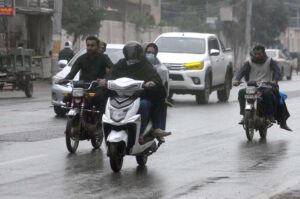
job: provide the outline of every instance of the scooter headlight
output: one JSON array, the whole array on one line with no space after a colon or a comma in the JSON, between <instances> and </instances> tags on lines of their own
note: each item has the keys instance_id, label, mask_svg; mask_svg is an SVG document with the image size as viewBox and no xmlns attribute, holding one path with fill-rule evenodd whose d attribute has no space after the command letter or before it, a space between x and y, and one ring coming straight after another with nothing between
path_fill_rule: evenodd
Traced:
<instances>
[{"instance_id":1,"label":"scooter headlight","mask_svg":"<svg viewBox=\"0 0 300 199\"><path fill-rule=\"evenodd\" d=\"M110 109L110 116L115 122L119 122L123 120L125 117L129 109L120 109L122 110L118 109Z\"/></svg>"},{"instance_id":2,"label":"scooter headlight","mask_svg":"<svg viewBox=\"0 0 300 199\"><path fill-rule=\"evenodd\" d=\"M84 92L82 88L74 88L72 92L72 95L75 97L82 97L84 94Z\"/></svg>"}]
</instances>

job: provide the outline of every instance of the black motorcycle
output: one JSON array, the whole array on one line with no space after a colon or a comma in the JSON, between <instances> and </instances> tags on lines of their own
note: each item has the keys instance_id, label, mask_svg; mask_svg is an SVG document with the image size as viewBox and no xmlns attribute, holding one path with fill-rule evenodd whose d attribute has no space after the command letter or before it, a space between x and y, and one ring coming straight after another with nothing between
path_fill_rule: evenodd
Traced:
<instances>
[{"instance_id":1,"label":"black motorcycle","mask_svg":"<svg viewBox=\"0 0 300 199\"><path fill-rule=\"evenodd\" d=\"M96 149L100 148L103 140L103 136L101 120L101 115L100 111L96 110L94 105L93 107L91 101L96 94L93 89L98 86L97 82L95 81L88 83L80 81L68 81L68 82L72 88L72 92L65 95L66 106L63 108L69 109L67 116L67 123L65 132L66 144L67 148L70 153L75 153L78 147L80 140L91 140L92 146ZM67 82L60 82L61 86Z\"/></svg>"},{"instance_id":2,"label":"black motorcycle","mask_svg":"<svg viewBox=\"0 0 300 199\"><path fill-rule=\"evenodd\" d=\"M268 122L266 118L265 116L264 118L264 110L262 104L262 100L261 95L260 88L266 87L267 88L271 88L271 86L265 82L248 82L247 84L246 91L245 100L246 98L246 103L244 119L244 124L243 126L246 132L246 136L249 141L252 141L254 134L255 131L258 131L261 138L265 139L267 135L267 129L271 127L272 123Z\"/></svg>"}]
</instances>

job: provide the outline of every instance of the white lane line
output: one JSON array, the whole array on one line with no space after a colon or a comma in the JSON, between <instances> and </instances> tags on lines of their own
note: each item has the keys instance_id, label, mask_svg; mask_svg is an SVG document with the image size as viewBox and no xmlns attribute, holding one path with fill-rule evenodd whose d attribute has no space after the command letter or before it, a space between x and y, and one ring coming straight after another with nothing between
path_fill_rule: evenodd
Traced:
<instances>
[{"instance_id":1,"label":"white lane line","mask_svg":"<svg viewBox=\"0 0 300 199\"><path fill-rule=\"evenodd\" d=\"M45 154L40 154L42 155L31 156L19 159L8 161L4 162L0 162L0 166L11 165L9 164L14 164L18 163L32 160L37 159L48 156Z\"/></svg>"}]
</instances>

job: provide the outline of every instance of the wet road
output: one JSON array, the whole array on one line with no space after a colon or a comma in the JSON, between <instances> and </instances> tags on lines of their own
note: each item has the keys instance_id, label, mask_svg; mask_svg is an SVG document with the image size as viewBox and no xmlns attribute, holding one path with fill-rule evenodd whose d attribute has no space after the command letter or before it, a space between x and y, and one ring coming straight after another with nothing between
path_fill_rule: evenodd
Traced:
<instances>
[{"instance_id":1,"label":"wet road","mask_svg":"<svg viewBox=\"0 0 300 199\"><path fill-rule=\"evenodd\" d=\"M240 119L238 113L237 88L233 89L229 103L217 103L216 94L212 94L210 104L203 106L196 105L193 96L181 96L175 95L175 107L169 109L167 127L173 131L173 135L167 138L167 142L160 149L157 153L150 157L145 168L138 168L134 157L126 157L124 163L122 171L116 174L111 171L104 146L99 150L92 150L91 144L86 141L81 141L77 153L73 155L68 154L64 141L63 134L66 118L56 118L50 104L50 85L45 82L39 82L35 86L34 99L27 99L22 92L0 93L0 106L1 110L0 125L0 198L124 198L220 198L300 198L300 134L299 118L300 114L300 76L295 76L294 80L290 82L285 81L280 83L281 89L290 95L287 103L292 116L288 122L294 132L290 133L280 129L277 126L270 128L267 141L260 141L257 134L253 142L247 142L243 129L237 123Z\"/></svg>"}]
</instances>

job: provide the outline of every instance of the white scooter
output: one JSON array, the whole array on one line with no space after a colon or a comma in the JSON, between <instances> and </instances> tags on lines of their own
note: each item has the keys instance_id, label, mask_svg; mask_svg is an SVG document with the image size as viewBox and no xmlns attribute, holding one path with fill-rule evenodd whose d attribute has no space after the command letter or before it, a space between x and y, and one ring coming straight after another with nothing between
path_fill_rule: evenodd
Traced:
<instances>
[{"instance_id":1,"label":"white scooter","mask_svg":"<svg viewBox=\"0 0 300 199\"><path fill-rule=\"evenodd\" d=\"M149 122L146 129L142 133L144 137L144 144L139 144L139 137L141 125L141 116L138 112L140 105L140 94L143 89L144 81L138 81L128 78L118 78L120 79L108 81L107 89L117 92L117 95L108 99L105 112L102 119L103 129L105 137L107 149L107 155L110 159L110 165L112 170L116 172L121 170L123 163L123 159L125 155L131 155L136 156L136 160L139 165L143 166L146 164L148 157L158 149L162 142L156 142L154 137L151 134L152 124Z\"/></svg>"}]
</instances>

